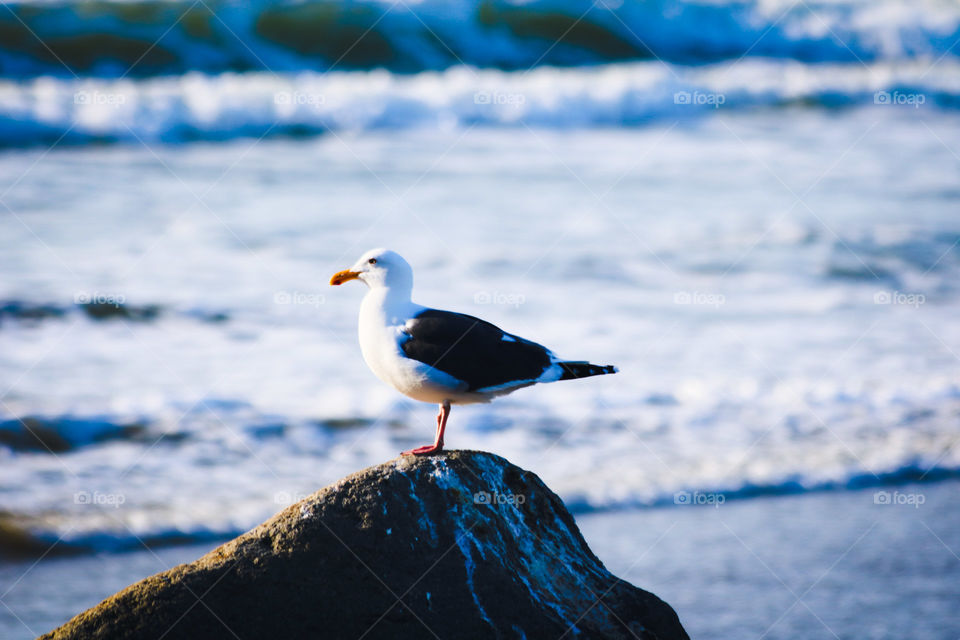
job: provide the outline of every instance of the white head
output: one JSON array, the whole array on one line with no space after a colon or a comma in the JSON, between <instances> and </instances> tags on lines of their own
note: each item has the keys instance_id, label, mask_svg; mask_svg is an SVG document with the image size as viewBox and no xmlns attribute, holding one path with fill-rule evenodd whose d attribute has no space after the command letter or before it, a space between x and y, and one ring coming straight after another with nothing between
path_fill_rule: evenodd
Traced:
<instances>
[{"instance_id":1,"label":"white head","mask_svg":"<svg viewBox=\"0 0 960 640\"><path fill-rule=\"evenodd\" d=\"M372 289L387 288L408 292L412 290L413 280L412 269L403 257L391 250L380 248L371 250L362 255L354 265L349 269L341 271L333 275L330 281L330 285L339 285L350 280L358 279Z\"/></svg>"}]
</instances>

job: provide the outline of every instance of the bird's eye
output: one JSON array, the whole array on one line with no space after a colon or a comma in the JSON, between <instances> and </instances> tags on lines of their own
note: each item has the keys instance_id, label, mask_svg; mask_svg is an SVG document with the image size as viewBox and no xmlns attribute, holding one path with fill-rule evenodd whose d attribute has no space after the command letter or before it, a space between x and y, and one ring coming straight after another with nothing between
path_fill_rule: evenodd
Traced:
<instances>
[{"instance_id":1,"label":"bird's eye","mask_svg":"<svg viewBox=\"0 0 960 640\"><path fill-rule=\"evenodd\" d=\"M377 259L376 258L372 258L368 260L368 263L372 265L377 263Z\"/></svg>"}]
</instances>

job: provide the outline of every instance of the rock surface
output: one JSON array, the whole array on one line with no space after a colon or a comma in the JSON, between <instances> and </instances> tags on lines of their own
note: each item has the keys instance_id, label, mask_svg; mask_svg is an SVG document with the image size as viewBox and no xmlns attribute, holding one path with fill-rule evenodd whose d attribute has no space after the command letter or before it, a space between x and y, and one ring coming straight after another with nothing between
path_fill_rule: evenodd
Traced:
<instances>
[{"instance_id":1,"label":"rock surface","mask_svg":"<svg viewBox=\"0 0 960 640\"><path fill-rule=\"evenodd\" d=\"M429 458L404 457L358 472L288 508L260 526L188 564L181 565L130 586L48 634L45 638L392 638L599 638L682 639L688 637L671 607L653 595L612 576L591 552L562 501L535 476L492 454L452 450Z\"/></svg>"}]
</instances>

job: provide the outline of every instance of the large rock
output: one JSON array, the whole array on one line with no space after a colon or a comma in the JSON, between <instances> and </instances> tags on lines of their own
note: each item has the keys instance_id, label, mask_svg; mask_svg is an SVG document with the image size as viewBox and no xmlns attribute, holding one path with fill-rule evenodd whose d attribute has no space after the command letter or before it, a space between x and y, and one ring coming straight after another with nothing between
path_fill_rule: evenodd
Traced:
<instances>
[{"instance_id":1,"label":"large rock","mask_svg":"<svg viewBox=\"0 0 960 640\"><path fill-rule=\"evenodd\" d=\"M480 452L452 451L432 457L405 457L358 472L288 508L256 528L198 559L136 583L49 633L46 638L335 638L601 638L680 639L688 637L671 607L653 595L614 577L591 552L562 501L535 476L494 455Z\"/></svg>"}]
</instances>

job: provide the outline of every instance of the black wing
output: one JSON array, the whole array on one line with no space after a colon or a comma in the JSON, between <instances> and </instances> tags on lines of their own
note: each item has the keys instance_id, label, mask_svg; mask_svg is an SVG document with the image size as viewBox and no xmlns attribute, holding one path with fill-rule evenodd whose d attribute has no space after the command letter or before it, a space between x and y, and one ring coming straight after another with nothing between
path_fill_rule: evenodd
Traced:
<instances>
[{"instance_id":1,"label":"black wing","mask_svg":"<svg viewBox=\"0 0 960 640\"><path fill-rule=\"evenodd\" d=\"M405 329L410 338L401 344L405 356L429 365L467 383L469 392L515 381L532 380L540 376L551 363L550 352L543 346L505 332L489 322L464 314L428 309L415 316Z\"/></svg>"}]
</instances>

